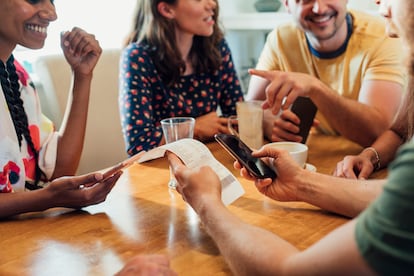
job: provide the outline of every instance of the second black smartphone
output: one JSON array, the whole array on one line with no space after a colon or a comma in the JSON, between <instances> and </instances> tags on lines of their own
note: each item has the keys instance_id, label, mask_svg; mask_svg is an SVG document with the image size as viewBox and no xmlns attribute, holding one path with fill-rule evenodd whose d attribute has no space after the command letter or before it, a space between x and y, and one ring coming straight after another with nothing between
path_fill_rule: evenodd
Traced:
<instances>
[{"instance_id":1,"label":"second black smartphone","mask_svg":"<svg viewBox=\"0 0 414 276\"><path fill-rule=\"evenodd\" d=\"M298 116L300 120L300 124L299 126L300 130L299 134L302 138L302 143L306 143L307 138L309 134L310 128L312 127L313 123L317 110L317 108L310 98L306 97L298 97L292 105L291 110L294 113Z\"/></svg>"},{"instance_id":2,"label":"second black smartphone","mask_svg":"<svg viewBox=\"0 0 414 276\"><path fill-rule=\"evenodd\" d=\"M234 158L254 176L254 177L263 179L267 178L276 179L276 173L264 162L260 159L252 156L252 150L235 135L225 134L215 134L216 141L228 151L233 158Z\"/></svg>"}]
</instances>

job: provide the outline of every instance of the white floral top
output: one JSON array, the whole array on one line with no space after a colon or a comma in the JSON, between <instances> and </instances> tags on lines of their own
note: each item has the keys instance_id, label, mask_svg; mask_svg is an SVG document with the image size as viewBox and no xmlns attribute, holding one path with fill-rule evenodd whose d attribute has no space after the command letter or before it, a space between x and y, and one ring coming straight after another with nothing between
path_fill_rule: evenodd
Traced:
<instances>
[{"instance_id":1,"label":"white floral top","mask_svg":"<svg viewBox=\"0 0 414 276\"><path fill-rule=\"evenodd\" d=\"M35 176L35 161L33 155L28 151L28 147L23 138L21 149L19 147L16 133L2 88L0 87L0 193L19 191L24 190L26 180L33 180ZM39 168L43 171L47 178L51 177L55 167L57 148L58 135L54 130L54 126L52 122L42 114L38 95L28 74L20 64L15 61L16 68L19 79L21 97L24 103L24 108L27 114L30 132L34 145L39 150Z\"/></svg>"}]
</instances>

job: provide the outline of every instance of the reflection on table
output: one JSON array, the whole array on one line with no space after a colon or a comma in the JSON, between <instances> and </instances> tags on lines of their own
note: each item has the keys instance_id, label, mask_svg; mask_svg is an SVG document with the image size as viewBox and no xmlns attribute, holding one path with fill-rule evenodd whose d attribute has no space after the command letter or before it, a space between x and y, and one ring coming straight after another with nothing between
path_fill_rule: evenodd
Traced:
<instances>
[{"instance_id":1,"label":"reflection on table","mask_svg":"<svg viewBox=\"0 0 414 276\"><path fill-rule=\"evenodd\" d=\"M180 275L232 275L211 238L204 232L196 214L183 201L176 191L168 189L169 171L166 159L158 159L147 163L134 165L126 171L108 198L106 202L76 211L60 208L52 209L42 213L30 213L11 219L0 221L1 249L0 275L111 275L120 269L127 259L137 254L165 254L170 257L172 267ZM248 223L262 227L279 235L301 249L305 249L335 228L345 223L348 219L321 210L308 204L299 202L281 203L266 198L257 191L252 182L239 178L247 193L228 207L231 211ZM317 135L311 135L308 140L309 150L308 162L316 167L319 172L330 174L337 162L347 154L357 154L362 148L342 138ZM238 171L233 169L233 160L216 142L207 145L218 160L228 167L238 177ZM381 170L374 177L384 177L387 173Z\"/></svg>"}]
</instances>

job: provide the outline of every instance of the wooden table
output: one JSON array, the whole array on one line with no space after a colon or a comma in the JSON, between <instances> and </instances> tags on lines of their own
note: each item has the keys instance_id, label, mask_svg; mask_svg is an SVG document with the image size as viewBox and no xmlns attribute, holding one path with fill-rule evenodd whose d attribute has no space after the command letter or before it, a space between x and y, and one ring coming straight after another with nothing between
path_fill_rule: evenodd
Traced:
<instances>
[{"instance_id":1,"label":"wooden table","mask_svg":"<svg viewBox=\"0 0 414 276\"><path fill-rule=\"evenodd\" d=\"M170 256L172 268L180 275L232 275L211 238L204 232L196 214L184 203L179 194L167 187L169 172L166 158L132 166L126 171L117 185L104 203L77 211L59 208L40 213L30 213L0 222L0 275L111 275L120 269L125 261L136 254L157 253ZM346 222L346 218L326 212L308 204L299 202L281 203L267 199L258 192L252 183L239 178L246 191L245 195L229 206L230 210L245 221L264 228L279 235L301 249L305 249L335 228ZM330 137L318 135L311 135L308 140L309 150L308 162L316 166L319 172L330 174L337 162L347 154L355 154L361 151L360 147L340 137ZM217 143L207 145L218 160L239 176L232 166L233 160ZM381 172L375 177L383 177L387 173Z\"/></svg>"}]
</instances>

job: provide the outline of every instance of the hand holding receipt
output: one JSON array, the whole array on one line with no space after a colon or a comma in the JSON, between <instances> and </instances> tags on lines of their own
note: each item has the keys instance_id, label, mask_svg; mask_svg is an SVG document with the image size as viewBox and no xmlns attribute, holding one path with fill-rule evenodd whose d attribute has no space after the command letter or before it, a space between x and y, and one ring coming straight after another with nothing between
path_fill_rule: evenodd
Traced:
<instances>
[{"instance_id":1,"label":"hand holding receipt","mask_svg":"<svg viewBox=\"0 0 414 276\"><path fill-rule=\"evenodd\" d=\"M222 164L215 158L207 147L201 142L197 140L189 138L184 138L171 143L160 146L142 154L136 161L142 163L154 159L164 157L165 153L167 150L177 155L186 166L191 169L196 169L205 166L209 166L217 173L222 185L222 200L225 205L230 204L244 194L244 190L240 183L234 175Z\"/></svg>"}]
</instances>

